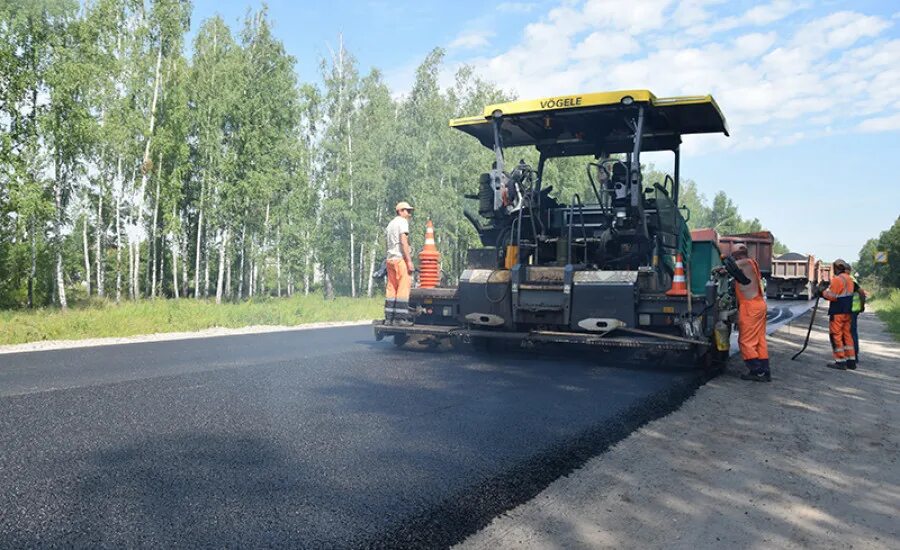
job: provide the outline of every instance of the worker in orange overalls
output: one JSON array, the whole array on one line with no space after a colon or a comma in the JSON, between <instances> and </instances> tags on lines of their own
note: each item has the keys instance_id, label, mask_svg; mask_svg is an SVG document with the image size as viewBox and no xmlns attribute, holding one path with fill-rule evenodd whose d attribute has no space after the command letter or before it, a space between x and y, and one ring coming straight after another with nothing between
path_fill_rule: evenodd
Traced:
<instances>
[{"instance_id":1,"label":"worker in orange overalls","mask_svg":"<svg viewBox=\"0 0 900 550\"><path fill-rule=\"evenodd\" d=\"M843 260L839 259L832 264L832 276L829 286L823 290L821 296L830 302L828 311L830 320L829 327L830 337L833 350L834 363L828 365L829 367L841 370L856 369L856 352L851 327L854 289L855 285L850 274L850 265Z\"/></svg>"},{"instance_id":2,"label":"worker in orange overalls","mask_svg":"<svg viewBox=\"0 0 900 550\"><path fill-rule=\"evenodd\" d=\"M388 225L386 229L387 253L386 266L387 274L385 307L385 324L410 325L409 314L409 299L412 277L415 270L412 259L409 241L409 221L414 209L408 202L400 201L395 208L397 215Z\"/></svg>"},{"instance_id":3,"label":"worker in orange overalls","mask_svg":"<svg viewBox=\"0 0 900 550\"><path fill-rule=\"evenodd\" d=\"M766 336L767 307L762 286L760 269L757 262L749 257L746 245L737 243L731 252L736 265L742 275L735 278L738 307L738 341L741 354L748 369L747 373L741 375L741 379L764 382L771 382L771 377Z\"/></svg>"}]
</instances>

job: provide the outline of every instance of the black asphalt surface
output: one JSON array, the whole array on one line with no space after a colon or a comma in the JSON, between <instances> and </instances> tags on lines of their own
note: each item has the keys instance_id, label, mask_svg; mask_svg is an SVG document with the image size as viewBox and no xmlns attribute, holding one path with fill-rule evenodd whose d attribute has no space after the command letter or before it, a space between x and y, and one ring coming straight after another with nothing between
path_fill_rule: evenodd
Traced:
<instances>
[{"instance_id":1,"label":"black asphalt surface","mask_svg":"<svg viewBox=\"0 0 900 550\"><path fill-rule=\"evenodd\" d=\"M0 547L408 547L449 545L485 525L492 517L534 496L552 480L568 472L642 424L677 407L700 383L698 375L683 371L636 370L599 364L599 360L504 354L482 355L463 352L421 353L397 350L388 342L374 342L370 326L327 329L27 353L0 356Z\"/></svg>"}]
</instances>

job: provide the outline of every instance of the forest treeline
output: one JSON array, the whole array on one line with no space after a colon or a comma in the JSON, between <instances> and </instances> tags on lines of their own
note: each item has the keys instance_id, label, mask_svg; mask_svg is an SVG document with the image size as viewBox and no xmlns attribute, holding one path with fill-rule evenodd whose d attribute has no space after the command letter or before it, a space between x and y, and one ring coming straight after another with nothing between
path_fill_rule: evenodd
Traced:
<instances>
[{"instance_id":1,"label":"forest treeline","mask_svg":"<svg viewBox=\"0 0 900 550\"><path fill-rule=\"evenodd\" d=\"M493 156L473 139L448 128L447 119L479 112L486 104L513 98L510 93L478 77L470 67L459 68L450 87L439 86L444 52L435 48L418 67L412 88L398 98L375 69L363 74L339 37L308 82L298 81L294 60L274 34L265 9L248 14L237 33L217 16L202 21L191 44L185 44L192 9L188 0L3 0L0 4L0 307L60 305L89 296L119 300L152 297L234 299L322 291L326 297L372 295L374 283L370 275L381 261L383 229L397 200L408 200L418 207L412 234L414 245L427 217L434 220L445 271L453 279L477 235L461 212ZM742 219L732 201L721 192L709 204L689 180L681 193L691 212L691 227L715 227L724 233L760 230L760 221ZM561 194L587 189L583 161L569 159L548 165L547 178Z\"/></svg>"},{"instance_id":2,"label":"forest treeline","mask_svg":"<svg viewBox=\"0 0 900 550\"><path fill-rule=\"evenodd\" d=\"M869 239L860 250L858 262L854 265L854 269L865 282L868 288L883 289L900 289L900 217L898 217L891 227L881 232L878 237ZM876 261L879 255L881 261ZM894 315L900 315L899 311Z\"/></svg>"}]
</instances>

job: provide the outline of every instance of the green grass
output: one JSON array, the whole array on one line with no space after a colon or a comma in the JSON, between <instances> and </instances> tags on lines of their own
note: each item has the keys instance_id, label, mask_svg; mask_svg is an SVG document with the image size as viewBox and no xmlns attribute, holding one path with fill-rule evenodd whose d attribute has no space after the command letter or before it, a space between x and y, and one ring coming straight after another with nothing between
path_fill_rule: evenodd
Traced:
<instances>
[{"instance_id":1,"label":"green grass","mask_svg":"<svg viewBox=\"0 0 900 550\"><path fill-rule=\"evenodd\" d=\"M315 322L367 320L382 317L383 298L339 298L327 302L319 295L277 299L267 299L217 305L213 301L188 299L174 300L147 300L120 304L98 301L72 308L65 312L55 309L0 311L0 345L50 340L71 340L101 337L116 337L165 332L192 331L215 327L235 328L253 325L296 325Z\"/></svg>"},{"instance_id":2,"label":"green grass","mask_svg":"<svg viewBox=\"0 0 900 550\"><path fill-rule=\"evenodd\" d=\"M900 340L900 289L893 289L887 293L879 296L867 303L867 307L869 306L876 311L877 315L886 323L890 332Z\"/></svg>"}]
</instances>

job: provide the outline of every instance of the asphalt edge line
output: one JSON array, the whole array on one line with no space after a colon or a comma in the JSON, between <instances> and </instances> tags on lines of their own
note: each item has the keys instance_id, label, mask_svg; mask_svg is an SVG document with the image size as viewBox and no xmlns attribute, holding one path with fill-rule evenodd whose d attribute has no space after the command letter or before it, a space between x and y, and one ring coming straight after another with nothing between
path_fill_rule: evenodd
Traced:
<instances>
[{"instance_id":1,"label":"asphalt edge line","mask_svg":"<svg viewBox=\"0 0 900 550\"><path fill-rule=\"evenodd\" d=\"M594 427L554 444L503 473L483 480L462 490L416 517L406 521L366 545L370 547L423 548L449 547L460 542L489 525L494 518L534 498L555 480L568 475L584 466L589 460L603 453L648 423L668 415L681 407L709 378L698 372L698 376L683 380L672 386L654 393L640 403L625 409L615 421Z\"/></svg>"},{"instance_id":2,"label":"asphalt edge line","mask_svg":"<svg viewBox=\"0 0 900 550\"><path fill-rule=\"evenodd\" d=\"M236 328L214 327L191 332L167 332L118 337L89 338L78 340L53 340L4 345L0 346L0 355L19 353L24 353L106 346L211 338L242 335L313 330L318 329L370 325L372 320L361 320L359 321L346 321L311 323L291 326L277 325L254 325Z\"/></svg>"},{"instance_id":3,"label":"asphalt edge line","mask_svg":"<svg viewBox=\"0 0 900 550\"><path fill-rule=\"evenodd\" d=\"M590 428L570 438L562 440L504 472L471 485L422 513L369 542L367 547L421 548L428 547L449 547L460 543L485 528L497 517L535 498L552 483L579 470L592 459L606 452L644 426L666 417L679 409L696 394L698 389L725 372L727 367L712 373L697 370L697 376L682 380L672 386L654 393L641 402L624 410L616 421ZM788 319L766 335L770 336L791 325L810 312L806 311Z\"/></svg>"}]
</instances>

